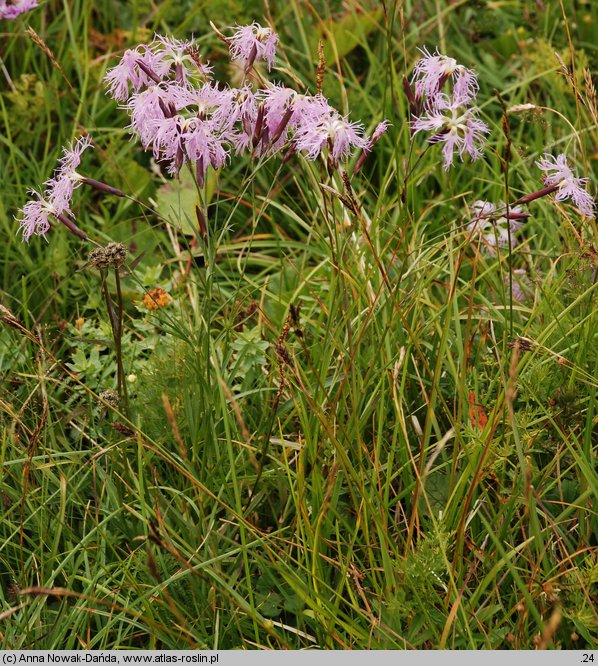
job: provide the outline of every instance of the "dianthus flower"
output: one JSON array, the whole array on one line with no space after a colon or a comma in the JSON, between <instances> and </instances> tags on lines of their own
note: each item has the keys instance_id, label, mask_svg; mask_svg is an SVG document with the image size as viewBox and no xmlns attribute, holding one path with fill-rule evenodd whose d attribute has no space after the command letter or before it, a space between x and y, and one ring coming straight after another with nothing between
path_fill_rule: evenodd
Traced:
<instances>
[{"instance_id":1,"label":"dianthus flower","mask_svg":"<svg viewBox=\"0 0 598 666\"><path fill-rule=\"evenodd\" d=\"M108 71L105 77L110 95L121 102L129 98L130 88L136 93L153 84L167 83L174 68L175 80L180 84L186 84L191 76L197 76L205 80L210 76L211 68L201 62L198 54L191 41L185 41L156 35L153 41L148 45L142 45L126 51L117 65Z\"/></svg>"},{"instance_id":2,"label":"dianthus flower","mask_svg":"<svg viewBox=\"0 0 598 666\"><path fill-rule=\"evenodd\" d=\"M53 176L45 182L45 189L42 194L34 190L29 190L36 198L26 203L21 210L20 229L23 234L23 240L28 241L32 235L38 235L45 236L50 227L50 215L64 224L74 233L81 238L86 239L87 235L71 220L74 216L70 208L72 196L75 189L81 185L85 184L105 193L124 196L121 191L108 185L81 175L75 170L80 166L82 153L92 144L90 136L83 136L74 143L63 149L63 154Z\"/></svg>"},{"instance_id":3,"label":"dianthus flower","mask_svg":"<svg viewBox=\"0 0 598 666\"><path fill-rule=\"evenodd\" d=\"M278 41L278 36L270 28L260 26L257 22L253 24L239 27L231 37L227 39L232 60L241 63L247 73L257 58L266 61L270 70L275 60L276 49Z\"/></svg>"},{"instance_id":4,"label":"dianthus flower","mask_svg":"<svg viewBox=\"0 0 598 666\"><path fill-rule=\"evenodd\" d=\"M59 161L59 165L55 172L53 177L46 182L46 193L50 200L57 202L62 202L68 210L74 189L78 187L84 182L84 178L75 171L80 166L82 153L91 145L91 139L88 135L79 139L68 147L63 149L63 155Z\"/></svg>"},{"instance_id":5,"label":"dianthus flower","mask_svg":"<svg viewBox=\"0 0 598 666\"><path fill-rule=\"evenodd\" d=\"M448 169L453 163L455 150L457 151L462 161L466 152L474 160L478 159L482 153L480 144L484 141L484 135L490 131L487 125L476 117L477 107L466 107L468 99L457 95L449 96L440 92L436 97L433 105L426 108L426 115L417 118L412 122L412 129L414 134L423 131L435 133L429 138L429 143L444 143L443 154L443 163L444 169Z\"/></svg>"},{"instance_id":6,"label":"dianthus flower","mask_svg":"<svg viewBox=\"0 0 598 666\"><path fill-rule=\"evenodd\" d=\"M180 107L180 101L178 91L178 85L165 83L157 84L152 83L145 90L132 94L126 105L131 118L130 129L139 136L143 146L147 148L152 142L155 131L155 122L175 115Z\"/></svg>"},{"instance_id":7,"label":"dianthus flower","mask_svg":"<svg viewBox=\"0 0 598 666\"><path fill-rule=\"evenodd\" d=\"M75 170L80 165L82 152L90 145L91 139L87 136L79 139L75 144L65 148L53 177L45 182L46 188L42 195L34 190L29 191L38 198L27 202L21 210L23 215L20 221L20 229L26 242L33 235L45 235L50 227L49 216L51 215L67 225L72 230L73 223L67 224L68 220L65 216L73 217L70 204L74 189L84 182L82 177Z\"/></svg>"},{"instance_id":8,"label":"dianthus flower","mask_svg":"<svg viewBox=\"0 0 598 666\"><path fill-rule=\"evenodd\" d=\"M546 187L556 187L555 201L563 201L570 198L583 215L592 218L595 216L594 210L595 206L594 200L584 187L589 179L576 177L567 162L567 158L565 154L561 154L556 157L546 153L540 160L536 161L538 168L545 172L544 180Z\"/></svg>"},{"instance_id":9,"label":"dianthus flower","mask_svg":"<svg viewBox=\"0 0 598 666\"><path fill-rule=\"evenodd\" d=\"M108 84L109 95L122 102L130 96L129 86L136 92L153 83L159 83L165 71L166 64L161 63L160 59L146 46L139 46L135 49L127 49L118 64L107 72L105 80Z\"/></svg>"},{"instance_id":10,"label":"dianthus flower","mask_svg":"<svg viewBox=\"0 0 598 666\"><path fill-rule=\"evenodd\" d=\"M257 98L251 89L247 86L239 89L230 90L229 104L220 106L214 113L214 118L217 118L230 129L230 139L235 148L237 154L244 152L252 147L259 115L263 124L263 108L260 115ZM238 123L238 129L234 128Z\"/></svg>"},{"instance_id":11,"label":"dianthus flower","mask_svg":"<svg viewBox=\"0 0 598 666\"><path fill-rule=\"evenodd\" d=\"M359 123L349 122L347 118L341 116L338 112L334 111L322 117L307 118L300 123L295 135L294 142L297 149L304 151L309 159L315 159L321 152L325 146L329 147L331 157L334 165L349 155L354 147L365 149L368 144L368 140L363 133L363 126Z\"/></svg>"},{"instance_id":12,"label":"dianthus flower","mask_svg":"<svg viewBox=\"0 0 598 666\"><path fill-rule=\"evenodd\" d=\"M262 142L262 148L257 151L262 153L264 149L276 150L288 141L289 126L290 120L294 112L294 105L297 94L293 89L280 85L272 85L258 93L258 97L262 100L262 107L259 112L263 115L262 126L256 128L256 138Z\"/></svg>"},{"instance_id":13,"label":"dianthus flower","mask_svg":"<svg viewBox=\"0 0 598 666\"><path fill-rule=\"evenodd\" d=\"M185 41L156 35L149 47L160 63L160 76L163 78L169 75L174 66L175 79L179 83L185 83L188 81L190 74L198 74L205 79L210 76L212 69L210 66L202 63L192 41ZM192 70L187 69L188 65Z\"/></svg>"},{"instance_id":14,"label":"dianthus flower","mask_svg":"<svg viewBox=\"0 0 598 666\"><path fill-rule=\"evenodd\" d=\"M223 165L228 155L228 143L232 138L234 121L232 117L233 100L230 90L219 91L214 85L207 83L200 87L179 87L174 83L157 86L132 97L129 103L132 121L131 126L140 137L145 149L151 147L155 158L168 162L168 172L173 175L178 172L186 160L194 161L198 178L202 183L207 168L210 164L216 169Z\"/></svg>"},{"instance_id":15,"label":"dianthus flower","mask_svg":"<svg viewBox=\"0 0 598 666\"><path fill-rule=\"evenodd\" d=\"M292 132L300 133L302 128L306 128L326 119L334 111L325 98L320 95L313 96L305 94L300 94L290 88L273 84L266 89L258 92L258 98L263 100L256 121L254 140L256 154L262 154L266 152L275 152L288 142Z\"/></svg>"},{"instance_id":16,"label":"dianthus flower","mask_svg":"<svg viewBox=\"0 0 598 666\"><path fill-rule=\"evenodd\" d=\"M228 148L221 134L219 125L213 120L201 120L197 118L191 118L186 121L181 137L184 144L184 151L189 160L195 163L196 173L199 185L203 184L207 168L210 164L215 170L223 166L228 156Z\"/></svg>"},{"instance_id":17,"label":"dianthus flower","mask_svg":"<svg viewBox=\"0 0 598 666\"><path fill-rule=\"evenodd\" d=\"M479 236L485 247L490 253L494 254L497 247L505 247L510 243L512 249L516 243L515 232L520 229L528 216L520 206L509 207L508 214L504 202L500 202L496 205L490 202L480 200L473 203L474 217L466 228L472 235Z\"/></svg>"},{"instance_id":18,"label":"dianthus flower","mask_svg":"<svg viewBox=\"0 0 598 666\"><path fill-rule=\"evenodd\" d=\"M420 99L426 96L429 102L433 102L436 97L440 92L447 80L451 79L453 84L453 92L464 104L473 101L477 95L478 87L477 76L475 72L457 63L455 59L436 52L431 55L425 47L419 51L425 56L417 61L414 67L412 81L415 85L416 96Z\"/></svg>"},{"instance_id":19,"label":"dianthus flower","mask_svg":"<svg viewBox=\"0 0 598 666\"><path fill-rule=\"evenodd\" d=\"M60 203L56 203L50 200L46 200L43 195L34 190L29 190L30 194L34 195L37 199L28 201L20 211L22 214L20 221L20 230L23 235L23 240L28 241L32 235L44 236L50 228L49 216L51 215L57 218L64 212L64 207L61 208Z\"/></svg>"},{"instance_id":20,"label":"dianthus flower","mask_svg":"<svg viewBox=\"0 0 598 666\"><path fill-rule=\"evenodd\" d=\"M0 19L14 19L21 14L29 11L38 6L38 0L13 0L9 2L6 0L0 0Z\"/></svg>"}]
</instances>

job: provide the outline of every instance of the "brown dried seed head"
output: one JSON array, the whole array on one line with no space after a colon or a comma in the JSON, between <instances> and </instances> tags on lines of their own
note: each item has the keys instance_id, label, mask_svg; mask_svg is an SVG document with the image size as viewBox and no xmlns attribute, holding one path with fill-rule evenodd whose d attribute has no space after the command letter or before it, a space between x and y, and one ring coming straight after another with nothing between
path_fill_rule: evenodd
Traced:
<instances>
[{"instance_id":1,"label":"brown dried seed head","mask_svg":"<svg viewBox=\"0 0 598 666\"><path fill-rule=\"evenodd\" d=\"M125 246L121 243L109 243L105 249L106 255L111 267L117 268L121 266L126 259L127 255L127 250Z\"/></svg>"},{"instance_id":2,"label":"brown dried seed head","mask_svg":"<svg viewBox=\"0 0 598 666\"><path fill-rule=\"evenodd\" d=\"M17 600L20 596L21 588L18 582L12 581L7 588L7 597L9 602L13 602Z\"/></svg>"},{"instance_id":3,"label":"brown dried seed head","mask_svg":"<svg viewBox=\"0 0 598 666\"><path fill-rule=\"evenodd\" d=\"M99 247L95 248L89 253L88 260L89 265L102 269L108 268L109 265L106 257L105 248Z\"/></svg>"},{"instance_id":4,"label":"brown dried seed head","mask_svg":"<svg viewBox=\"0 0 598 666\"><path fill-rule=\"evenodd\" d=\"M98 247L91 251L88 258L88 262L90 265L100 269L115 268L122 266L127 256L127 248L121 243L110 243L105 247Z\"/></svg>"},{"instance_id":5,"label":"brown dried seed head","mask_svg":"<svg viewBox=\"0 0 598 666\"><path fill-rule=\"evenodd\" d=\"M100 400L104 402L109 404L110 406L114 407L118 406L119 402L119 398L118 394L115 390L111 389L107 389L103 391L99 394Z\"/></svg>"}]
</instances>

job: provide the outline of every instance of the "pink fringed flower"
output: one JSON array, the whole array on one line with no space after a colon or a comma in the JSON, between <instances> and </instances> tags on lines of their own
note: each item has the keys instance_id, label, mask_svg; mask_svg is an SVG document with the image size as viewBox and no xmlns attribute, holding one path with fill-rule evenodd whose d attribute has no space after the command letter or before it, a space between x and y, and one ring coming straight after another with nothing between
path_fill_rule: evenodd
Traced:
<instances>
[{"instance_id":1,"label":"pink fringed flower","mask_svg":"<svg viewBox=\"0 0 598 666\"><path fill-rule=\"evenodd\" d=\"M305 152L309 159L315 159L321 152L325 146L329 147L332 160L335 165L349 155L354 147L365 148L369 143L363 132L363 126L359 123L352 123L335 111L323 117L307 118L301 122L296 132L294 140L297 149Z\"/></svg>"},{"instance_id":2,"label":"pink fringed flower","mask_svg":"<svg viewBox=\"0 0 598 666\"><path fill-rule=\"evenodd\" d=\"M87 235L71 220L74 216L70 208L72 196L75 189L84 183L102 192L121 196L125 196L121 191L103 183L81 175L75 170L80 166L82 153L92 144L89 135L81 138L63 150L63 154L55 171L53 177L46 181L44 192L40 194L34 190L30 191L36 198L26 203L21 210L20 229L23 234L23 239L27 242L32 235L40 235L45 236L50 227L49 217L53 216L69 228L69 230L81 238L86 239Z\"/></svg>"},{"instance_id":3,"label":"pink fringed flower","mask_svg":"<svg viewBox=\"0 0 598 666\"><path fill-rule=\"evenodd\" d=\"M199 182L203 183L206 171L210 164L215 170L223 166L228 156L228 151L220 133L220 127L212 120L200 120L196 118L188 120L182 134L186 155L195 165Z\"/></svg>"},{"instance_id":4,"label":"pink fringed flower","mask_svg":"<svg viewBox=\"0 0 598 666\"><path fill-rule=\"evenodd\" d=\"M143 91L133 94L129 99L126 106L131 118L130 128L138 135L144 148L148 147L152 142L155 131L155 122L177 114L179 107L179 99L178 90L175 84L164 84L159 85L151 84Z\"/></svg>"},{"instance_id":5,"label":"pink fringed flower","mask_svg":"<svg viewBox=\"0 0 598 666\"><path fill-rule=\"evenodd\" d=\"M256 59L265 60L270 70L275 60L276 49L278 41L278 36L270 28L260 26L257 22L250 25L239 27L232 36L228 40L230 53L232 61L238 61L244 68L246 72L251 68Z\"/></svg>"},{"instance_id":6,"label":"pink fringed flower","mask_svg":"<svg viewBox=\"0 0 598 666\"><path fill-rule=\"evenodd\" d=\"M273 152L279 149L289 140L289 124L294 112L294 106L297 94L293 89L279 85L272 85L257 94L262 101L260 126L255 128L256 152L260 154L269 151Z\"/></svg>"},{"instance_id":7,"label":"pink fringed flower","mask_svg":"<svg viewBox=\"0 0 598 666\"><path fill-rule=\"evenodd\" d=\"M23 214L19 224L24 240L28 241L31 235L45 235L50 228L49 217L51 215L65 223L65 216L74 216L69 208L74 189L83 183L85 179L75 172L81 162L81 154L92 144L89 136L79 138L75 143L64 149L54 176L45 183L46 187L43 195L34 190L30 192L38 198L30 201L20 210Z\"/></svg>"},{"instance_id":8,"label":"pink fringed flower","mask_svg":"<svg viewBox=\"0 0 598 666\"><path fill-rule=\"evenodd\" d=\"M164 119L155 122L155 131L152 144L154 157L169 163L168 172L172 175L176 174L187 159L194 163L199 181L203 182L206 170L210 164L216 169L223 165L228 154L225 142L220 134L220 127L212 120L201 120L196 117L187 118L179 115Z\"/></svg>"},{"instance_id":9,"label":"pink fringed flower","mask_svg":"<svg viewBox=\"0 0 598 666\"><path fill-rule=\"evenodd\" d=\"M273 85L258 94L263 101L262 107L263 123L258 132L261 143L257 147L257 153L261 154L267 151L274 152L280 149L289 140L292 131L299 133L304 129L311 127L326 119L334 110L321 95L314 96L299 94L289 87Z\"/></svg>"},{"instance_id":10,"label":"pink fringed flower","mask_svg":"<svg viewBox=\"0 0 598 666\"><path fill-rule=\"evenodd\" d=\"M79 139L68 147L63 149L63 155L59 161L59 165L54 174L54 176L45 183L46 187L45 195L48 200L61 209L61 213L65 211L70 214L70 201L72 197L73 191L83 183L83 177L79 175L76 171L81 162L81 155L91 144L91 139L88 135Z\"/></svg>"},{"instance_id":11,"label":"pink fringed flower","mask_svg":"<svg viewBox=\"0 0 598 666\"><path fill-rule=\"evenodd\" d=\"M425 95L432 102L440 92L447 80L452 79L453 85L453 92L464 104L473 101L477 95L478 87L477 76L475 72L458 64L456 60L441 54L437 51L431 55L425 47L419 51L425 56L417 61L414 67L412 81L415 85L416 96L421 99Z\"/></svg>"},{"instance_id":12,"label":"pink fringed flower","mask_svg":"<svg viewBox=\"0 0 598 666\"><path fill-rule=\"evenodd\" d=\"M231 116L233 112L233 95L230 89L220 90L215 84L207 83L199 87L178 88L178 97L177 108L186 110L195 114L200 118L204 119L213 115L217 121L223 124L227 124L231 122Z\"/></svg>"},{"instance_id":13,"label":"pink fringed flower","mask_svg":"<svg viewBox=\"0 0 598 666\"><path fill-rule=\"evenodd\" d=\"M527 216L520 206L510 207L507 214L506 205L502 201L497 205L487 201L476 201L473 205L474 217L466 228L472 236L479 236L484 246L491 254L496 254L496 247L504 247L510 245L512 249L516 244L515 233L522 227Z\"/></svg>"},{"instance_id":14,"label":"pink fringed flower","mask_svg":"<svg viewBox=\"0 0 598 666\"><path fill-rule=\"evenodd\" d=\"M565 154L561 154L556 157L546 153L540 160L536 161L538 168L545 172L544 181L547 186L558 186L556 192L555 201L562 201L571 199L583 215L592 218L595 216L594 210L595 206L594 200L584 187L589 179L575 177L573 172L567 162L567 158Z\"/></svg>"},{"instance_id":15,"label":"pink fringed flower","mask_svg":"<svg viewBox=\"0 0 598 666\"><path fill-rule=\"evenodd\" d=\"M159 100L153 103L153 109L149 115L144 115L149 107L142 98L145 93L141 93L132 106L132 123L141 138L145 148L152 147L154 158L168 162L168 172L174 174L178 172L186 160L194 161L198 179L203 180L207 168L210 164L216 169L223 165L228 155L228 145L233 136L233 125L236 120L234 100L230 90L218 90L213 84L207 83L200 88L190 87L175 87L165 110L166 102Z\"/></svg>"},{"instance_id":16,"label":"pink fringed flower","mask_svg":"<svg viewBox=\"0 0 598 666\"><path fill-rule=\"evenodd\" d=\"M211 69L208 65L201 63L199 56L191 41L185 41L156 35L153 41L148 45L141 45L134 49L130 49L125 52L120 61L115 67L109 70L105 77L111 96L120 101L128 99L130 87L134 93L153 84L168 83L172 73L177 83L185 85L190 79L198 76L202 79L208 79L211 73Z\"/></svg>"},{"instance_id":17,"label":"pink fringed flower","mask_svg":"<svg viewBox=\"0 0 598 666\"><path fill-rule=\"evenodd\" d=\"M38 6L38 0L14 0L10 3L5 0L0 0L0 19L16 19L20 14L28 12Z\"/></svg>"},{"instance_id":18,"label":"pink fringed flower","mask_svg":"<svg viewBox=\"0 0 598 666\"><path fill-rule=\"evenodd\" d=\"M130 49L126 51L117 65L108 71L105 77L110 95L121 102L129 97L129 86L136 92L149 85L160 82L169 69L169 64L164 62L147 47L142 45L134 49Z\"/></svg>"},{"instance_id":19,"label":"pink fringed flower","mask_svg":"<svg viewBox=\"0 0 598 666\"><path fill-rule=\"evenodd\" d=\"M50 227L49 217L52 215L57 218L64 210L60 205L50 200L46 200L43 195L34 190L30 190L30 194L34 195L37 199L31 200L25 204L21 210L22 216L20 220L20 230L23 235L23 240L28 242L32 235L44 236L49 231Z\"/></svg>"},{"instance_id":20,"label":"pink fringed flower","mask_svg":"<svg viewBox=\"0 0 598 666\"><path fill-rule=\"evenodd\" d=\"M455 95L451 97L441 93L436 98L433 106L427 109L427 114L414 120L412 126L414 134L424 131L434 133L429 140L430 143L444 143L443 154L443 163L444 169L448 169L453 163L455 151L457 151L462 161L466 152L474 161L482 155L481 146L484 140L484 135L490 131L487 125L476 117L477 107L466 107L467 100Z\"/></svg>"},{"instance_id":21,"label":"pink fringed flower","mask_svg":"<svg viewBox=\"0 0 598 666\"><path fill-rule=\"evenodd\" d=\"M230 98L230 106L223 106L214 113L214 118L221 118L223 123L227 125L231 128L230 139L235 148L237 154L245 151L251 148L257 127L258 117L260 114L257 98L249 87L232 90ZM260 115L263 122L263 109ZM238 125L238 129L234 129L235 125Z\"/></svg>"},{"instance_id":22,"label":"pink fringed flower","mask_svg":"<svg viewBox=\"0 0 598 666\"><path fill-rule=\"evenodd\" d=\"M205 79L210 76L212 68L209 66L200 62L193 45L193 41L185 41L156 35L149 47L161 65L160 69L162 78L170 74L173 67L176 81L182 84L188 81L190 74L198 74ZM186 68L190 66L190 70Z\"/></svg>"}]
</instances>

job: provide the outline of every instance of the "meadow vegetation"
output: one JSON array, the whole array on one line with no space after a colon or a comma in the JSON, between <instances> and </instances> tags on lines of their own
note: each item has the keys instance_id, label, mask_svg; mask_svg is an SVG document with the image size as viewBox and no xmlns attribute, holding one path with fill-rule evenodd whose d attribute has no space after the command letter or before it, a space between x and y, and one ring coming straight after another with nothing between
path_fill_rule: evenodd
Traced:
<instances>
[{"instance_id":1,"label":"meadow vegetation","mask_svg":"<svg viewBox=\"0 0 598 666\"><path fill-rule=\"evenodd\" d=\"M13 20L0 20L0 465L0 643L2 648L389 649L589 649L596 646L597 422L596 220L554 193L518 203L551 183L535 162L561 153L592 196L598 135L595 77L598 67L598 3L585 1L297 0L49 1ZM385 118L390 124L355 174L360 148L334 162L324 156L230 154L220 168L207 167L204 178L185 166L174 176L130 135L128 113L108 94L105 76L129 48L151 42L155 34L190 40L221 82L275 81L313 95L319 92L370 136ZM479 160L466 156L443 169L442 149L410 125L412 107L405 87L424 48L440 51L478 75L477 114L488 130ZM85 240L54 218L46 235L23 240L20 208L52 176L65 145L90 136L80 172L126 195L78 187L72 209ZM256 21L278 33L277 61L234 65L220 36ZM479 201L521 207L517 225L476 230ZM89 253L111 243L123 243L128 255L112 270Z\"/></svg>"}]
</instances>

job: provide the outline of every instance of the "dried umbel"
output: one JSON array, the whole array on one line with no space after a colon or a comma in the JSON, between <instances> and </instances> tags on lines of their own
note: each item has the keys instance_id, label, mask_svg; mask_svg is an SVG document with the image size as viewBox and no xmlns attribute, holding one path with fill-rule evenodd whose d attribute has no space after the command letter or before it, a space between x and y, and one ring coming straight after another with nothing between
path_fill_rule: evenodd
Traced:
<instances>
[{"instance_id":1,"label":"dried umbel","mask_svg":"<svg viewBox=\"0 0 598 666\"><path fill-rule=\"evenodd\" d=\"M7 595L7 600L12 603L18 600L20 596L21 588L18 582L13 580L7 587L6 593Z\"/></svg>"},{"instance_id":2,"label":"dried umbel","mask_svg":"<svg viewBox=\"0 0 598 666\"><path fill-rule=\"evenodd\" d=\"M118 394L115 390L111 389L106 389L99 394L99 398L102 402L106 403L111 407L117 407L120 401Z\"/></svg>"},{"instance_id":3,"label":"dried umbel","mask_svg":"<svg viewBox=\"0 0 598 666\"><path fill-rule=\"evenodd\" d=\"M125 262L127 255L127 248L121 243L115 243L113 242L104 247L98 247L91 251L88 258L88 264L99 269L118 268Z\"/></svg>"}]
</instances>

